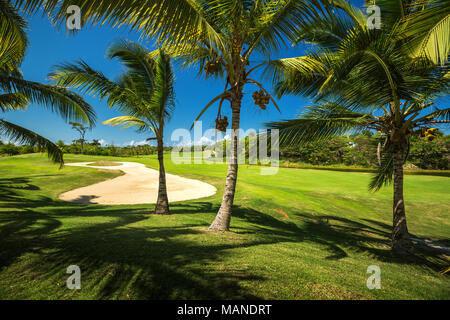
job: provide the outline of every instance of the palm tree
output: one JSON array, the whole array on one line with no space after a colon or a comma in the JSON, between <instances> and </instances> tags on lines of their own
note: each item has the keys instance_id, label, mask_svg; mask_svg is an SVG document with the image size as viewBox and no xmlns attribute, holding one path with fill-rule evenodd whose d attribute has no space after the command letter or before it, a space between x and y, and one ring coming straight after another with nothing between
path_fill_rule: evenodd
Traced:
<instances>
[{"instance_id":1,"label":"palm tree","mask_svg":"<svg viewBox=\"0 0 450 320\"><path fill-rule=\"evenodd\" d=\"M295 144L316 139L325 139L333 135L368 129L376 130L385 136L384 146L379 145L379 167L370 184L370 189L377 190L394 179L392 249L398 252L408 252L411 247L406 220L403 192L403 165L408 155L410 136L416 134L426 134L431 138L434 125L450 123L450 109L437 109L434 102L443 94L449 94L449 64L438 66L425 55L415 57L411 55L411 44L413 39L405 33L404 17L394 18L395 12L388 16L383 30L367 30L363 13L347 3L339 3L340 10L332 15L322 15L302 28L299 41L307 40L315 43L315 49L306 56L276 63L271 66L278 82L277 91L280 95L289 93L306 95L315 98L315 104L308 108L298 119L269 123L268 127L280 129L281 142Z\"/></svg>"},{"instance_id":2,"label":"palm tree","mask_svg":"<svg viewBox=\"0 0 450 320\"><path fill-rule=\"evenodd\" d=\"M97 96L101 99L107 98L109 108L115 108L126 115L106 120L103 124L124 128L136 127L139 132L151 132L155 136L147 141L155 139L157 143L159 166L159 186L157 203L155 209L155 214L170 214L167 193L163 154L164 125L169 120L175 106L174 83L174 77L169 56L159 50L157 57L152 57L147 49L137 43L129 41L119 41L111 45L107 51L107 57L111 59L118 58L126 69L117 81L108 80L102 73L91 68L84 62L68 63L57 66L50 76L60 86L77 88L89 94Z\"/></svg>"},{"instance_id":3,"label":"palm tree","mask_svg":"<svg viewBox=\"0 0 450 320\"><path fill-rule=\"evenodd\" d=\"M87 123L93 126L95 122L95 114L92 108L78 95L58 86L53 86L25 80L20 72L19 68L24 58L28 43L26 32L28 27L27 23L18 13L15 7L8 0L0 0L0 44L0 111L5 112L24 109L31 103L47 106L50 111L58 113L66 120L70 119ZM63 165L63 153L59 147L47 139L27 129L0 118L0 133L17 142L39 147L46 150L53 161Z\"/></svg>"}]
</instances>

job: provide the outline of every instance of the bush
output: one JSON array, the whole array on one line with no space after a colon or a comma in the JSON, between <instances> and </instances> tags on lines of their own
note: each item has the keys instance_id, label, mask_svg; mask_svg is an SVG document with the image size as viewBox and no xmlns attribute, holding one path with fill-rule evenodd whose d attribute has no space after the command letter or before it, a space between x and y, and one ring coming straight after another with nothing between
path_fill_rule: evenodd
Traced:
<instances>
[{"instance_id":1,"label":"bush","mask_svg":"<svg viewBox=\"0 0 450 320\"><path fill-rule=\"evenodd\" d=\"M27 146L24 146L20 147L20 154L28 154L36 152L35 148L34 148L31 146L25 145Z\"/></svg>"},{"instance_id":2,"label":"bush","mask_svg":"<svg viewBox=\"0 0 450 320\"><path fill-rule=\"evenodd\" d=\"M427 141L423 138L419 137L414 137L411 142L411 148L408 160L411 163L415 165L421 169L431 169L448 170L449 168L450 155L449 154L450 143L447 135L446 137L438 137L432 141Z\"/></svg>"},{"instance_id":3,"label":"bush","mask_svg":"<svg viewBox=\"0 0 450 320\"><path fill-rule=\"evenodd\" d=\"M307 143L298 147L284 147L280 148L280 160L315 165L340 165L364 167L375 167L377 164L377 148L378 144L383 139L378 135L372 135L367 133L362 135L332 137L325 142L321 142ZM436 137L434 141L427 141L424 139L416 136L411 139L411 149L408 161L421 169L449 170L450 157L449 153L450 145L450 136L445 136L441 135Z\"/></svg>"},{"instance_id":4,"label":"bush","mask_svg":"<svg viewBox=\"0 0 450 320\"><path fill-rule=\"evenodd\" d=\"M95 139L93 143L85 143L82 149L80 144L74 143L70 145L65 145L62 141L58 142L58 146L62 149L64 153L79 154L91 155L108 156L127 157L143 155L150 155L158 153L156 147L151 146L147 145L139 146L130 146L124 147L108 146L102 147ZM169 150L169 148L165 148L165 150Z\"/></svg>"},{"instance_id":5,"label":"bush","mask_svg":"<svg viewBox=\"0 0 450 320\"><path fill-rule=\"evenodd\" d=\"M20 152L20 151L19 147L15 146L14 144L8 143L9 144L5 144L0 147L0 154L10 156L18 155Z\"/></svg>"}]
</instances>

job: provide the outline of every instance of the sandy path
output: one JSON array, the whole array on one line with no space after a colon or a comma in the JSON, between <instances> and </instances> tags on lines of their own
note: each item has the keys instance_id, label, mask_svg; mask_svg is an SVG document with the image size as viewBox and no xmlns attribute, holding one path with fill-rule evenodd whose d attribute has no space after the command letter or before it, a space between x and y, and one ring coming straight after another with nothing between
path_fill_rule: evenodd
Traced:
<instances>
[{"instance_id":1,"label":"sandy path","mask_svg":"<svg viewBox=\"0 0 450 320\"><path fill-rule=\"evenodd\" d=\"M64 193L59 196L60 199L65 201L84 204L128 205L133 204L147 204L156 203L158 191L158 185L159 171L148 168L143 164L131 162L119 162L121 166L88 166L91 162L83 163L71 163L66 165L108 170L122 170L125 174L119 177L81 188ZM169 201L172 202L196 199L210 196L215 194L217 190L214 186L197 180L189 179L174 175L166 174Z\"/></svg>"}]
</instances>

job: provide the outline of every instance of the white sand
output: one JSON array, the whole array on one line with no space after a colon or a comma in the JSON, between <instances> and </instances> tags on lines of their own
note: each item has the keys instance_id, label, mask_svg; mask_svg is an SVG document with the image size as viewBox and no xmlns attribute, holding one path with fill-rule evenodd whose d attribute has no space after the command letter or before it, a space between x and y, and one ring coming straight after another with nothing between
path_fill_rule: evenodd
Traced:
<instances>
[{"instance_id":1,"label":"white sand","mask_svg":"<svg viewBox=\"0 0 450 320\"><path fill-rule=\"evenodd\" d=\"M84 163L71 163L66 165L108 170L122 170L125 174L119 177L81 188L64 193L59 196L60 199L65 201L84 204L126 205L135 204L151 204L156 203L158 194L159 176L159 171L148 168L143 164L131 162L119 162L121 166L88 166L91 162ZM196 199L214 195L217 191L215 187L209 184L196 180L184 178L166 173L166 177L169 201L172 202Z\"/></svg>"}]
</instances>

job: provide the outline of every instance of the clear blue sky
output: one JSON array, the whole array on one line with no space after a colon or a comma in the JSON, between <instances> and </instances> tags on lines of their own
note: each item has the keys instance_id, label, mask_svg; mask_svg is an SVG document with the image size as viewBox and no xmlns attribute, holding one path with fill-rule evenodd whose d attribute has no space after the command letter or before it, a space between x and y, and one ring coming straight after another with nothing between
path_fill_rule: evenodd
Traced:
<instances>
[{"instance_id":1,"label":"clear blue sky","mask_svg":"<svg viewBox=\"0 0 450 320\"><path fill-rule=\"evenodd\" d=\"M52 66L64 62L82 58L92 67L102 71L107 77L116 78L122 71L120 64L116 61L111 61L105 58L105 50L112 41L124 38L139 42L139 34L122 29L113 29L109 26L93 27L85 27L77 35L67 35L65 31L54 28L44 16L36 15L28 18L30 29L28 33L31 44L24 62L21 68L26 79L40 82L49 83L46 78ZM222 80L206 80L196 77L197 70L175 68L176 76L176 86L177 106L173 117L167 126L165 143L170 143L170 136L172 131L178 128L189 128L196 116L208 102L223 91L224 85ZM78 137L67 123L57 116L36 105L31 105L28 110L11 112L1 115L5 119L30 129L54 141L60 140L70 142ZM245 91L250 94L245 96L242 110L241 127L245 130L250 128L259 129L264 128L263 124L268 121L291 118L297 115L303 106L308 105L309 101L298 97L284 97L279 102L281 115L271 104L266 111L262 111L252 103L251 93L257 88L248 86ZM108 144L123 145L144 140L150 136L136 133L133 129L122 130L103 125L100 122L122 114L108 108L105 103L86 95L86 101L94 107L98 116L98 125L86 135L88 140L96 139L103 140ZM212 108L202 117L204 130L214 127L214 123L217 113L217 106ZM301 55L303 48L291 48L281 56L286 57ZM153 42L142 41L150 49L154 49ZM231 117L229 108L225 106L225 114ZM264 82L266 88L271 89L271 83ZM362 0L354 0L355 4L362 5Z\"/></svg>"}]
</instances>

